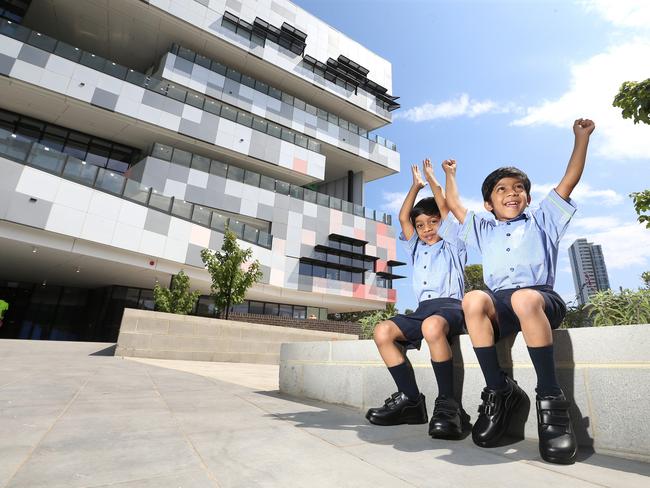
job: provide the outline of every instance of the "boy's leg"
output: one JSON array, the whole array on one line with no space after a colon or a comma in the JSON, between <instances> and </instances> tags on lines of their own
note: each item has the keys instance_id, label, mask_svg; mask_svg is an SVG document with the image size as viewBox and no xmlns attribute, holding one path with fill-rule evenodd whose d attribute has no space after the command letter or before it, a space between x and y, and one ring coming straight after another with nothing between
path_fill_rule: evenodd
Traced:
<instances>
[{"instance_id":1,"label":"boy's leg","mask_svg":"<svg viewBox=\"0 0 650 488\"><path fill-rule=\"evenodd\" d=\"M481 394L482 402L478 410L480 414L472 429L472 436L474 443L482 447L490 447L496 445L500 438L505 434L513 414L521 403L526 397L525 393L519 388L515 381L506 376L499 364L495 344L495 333L493 325L503 318L498 317L496 299L485 292L476 290L468 293L463 300L463 308L467 326L473 346L486 381L487 386Z\"/></svg>"},{"instance_id":2,"label":"boy's leg","mask_svg":"<svg viewBox=\"0 0 650 488\"><path fill-rule=\"evenodd\" d=\"M426 423L428 419L424 395L419 392L412 366L395 342L406 339L401 330L392 320L379 323L375 328L373 336L381 356L385 363L398 388L397 392L387 399L382 407L369 409L365 416L371 423L379 425L393 425L405 423L414 424Z\"/></svg>"},{"instance_id":3,"label":"boy's leg","mask_svg":"<svg viewBox=\"0 0 650 488\"><path fill-rule=\"evenodd\" d=\"M453 397L453 365L452 352L448 338L450 327L448 321L440 315L435 315L426 319L422 325L423 336L429 346L431 361L438 387L438 395L429 426L429 435L435 438L457 439L463 436L463 420L460 406Z\"/></svg>"},{"instance_id":4,"label":"boy's leg","mask_svg":"<svg viewBox=\"0 0 650 488\"><path fill-rule=\"evenodd\" d=\"M415 378L414 372L410 363L403 354L401 349L396 345L395 341L400 340L405 340L405 337L399 328L394 322L387 320L376 325L373 333L373 337L381 356L396 384L398 391L405 393L409 399L414 400L418 398L420 393Z\"/></svg>"},{"instance_id":5,"label":"boy's leg","mask_svg":"<svg viewBox=\"0 0 650 488\"><path fill-rule=\"evenodd\" d=\"M552 298L534 289L522 289L513 293L511 300L512 307L520 321L521 327L537 376L537 396L536 400L538 423L539 449L543 459L550 462L565 464L574 463L577 452L577 442L571 423L569 412L570 405L563 393L557 380L553 352L552 326L547 313L552 314L547 308L553 308ZM555 326L559 325L558 317L555 316Z\"/></svg>"},{"instance_id":6,"label":"boy's leg","mask_svg":"<svg viewBox=\"0 0 650 488\"><path fill-rule=\"evenodd\" d=\"M545 305L544 298L540 292L533 289L523 289L514 292L511 298L511 305L520 322L521 330L537 375L537 392L540 396L551 395L558 395L561 391L557 380L553 352L553 339L551 325L545 313Z\"/></svg>"},{"instance_id":7,"label":"boy's leg","mask_svg":"<svg viewBox=\"0 0 650 488\"><path fill-rule=\"evenodd\" d=\"M490 295L483 291L475 290L466 294L463 300L463 309L469 335L488 388L495 389L501 389L505 387L505 374L499 364L496 350L494 325L497 321L497 315L495 305Z\"/></svg>"}]
</instances>

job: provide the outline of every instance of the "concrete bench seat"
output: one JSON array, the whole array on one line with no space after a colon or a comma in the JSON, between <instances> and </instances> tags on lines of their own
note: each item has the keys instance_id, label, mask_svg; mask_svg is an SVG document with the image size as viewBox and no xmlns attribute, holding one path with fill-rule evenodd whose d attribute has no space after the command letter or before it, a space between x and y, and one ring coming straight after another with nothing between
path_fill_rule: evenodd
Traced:
<instances>
[{"instance_id":1,"label":"concrete bench seat","mask_svg":"<svg viewBox=\"0 0 650 488\"><path fill-rule=\"evenodd\" d=\"M650 461L650 325L645 325L607 327L560 330L554 332L555 354L559 380L568 398L573 401L572 417L581 448L632 459ZM395 386L372 340L357 341L297 343L283 344L280 359L280 390L287 394L357 407L361 415L367 408L383 404L383 400L395 390ZM500 343L498 349L502 366L507 368L532 400L527 420L522 419L519 434L527 438L537 439L535 392L536 376L522 337L520 333L513 341ZM475 421L484 381L468 336L461 336L454 343L455 384L457 397ZM428 348L423 341L422 349L409 351L408 356L414 367L420 389L426 395L430 414L437 394Z\"/></svg>"}]
</instances>

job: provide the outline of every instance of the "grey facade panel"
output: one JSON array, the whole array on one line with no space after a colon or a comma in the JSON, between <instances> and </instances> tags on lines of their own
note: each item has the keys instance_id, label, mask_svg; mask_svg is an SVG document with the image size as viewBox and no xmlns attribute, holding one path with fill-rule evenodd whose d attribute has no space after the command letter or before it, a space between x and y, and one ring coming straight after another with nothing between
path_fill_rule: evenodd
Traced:
<instances>
[{"instance_id":1,"label":"grey facade panel","mask_svg":"<svg viewBox=\"0 0 650 488\"><path fill-rule=\"evenodd\" d=\"M49 53L42 50L34 47L24 43L18 55L17 59L39 67L44 68L46 65L49 58Z\"/></svg>"}]
</instances>

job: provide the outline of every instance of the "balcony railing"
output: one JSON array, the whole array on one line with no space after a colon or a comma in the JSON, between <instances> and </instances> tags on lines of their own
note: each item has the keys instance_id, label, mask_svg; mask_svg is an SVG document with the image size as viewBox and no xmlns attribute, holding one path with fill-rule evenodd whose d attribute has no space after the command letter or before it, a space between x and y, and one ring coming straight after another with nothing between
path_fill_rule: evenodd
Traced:
<instances>
[{"instance_id":1,"label":"balcony railing","mask_svg":"<svg viewBox=\"0 0 650 488\"><path fill-rule=\"evenodd\" d=\"M80 49L4 19L0 19L0 35L5 35L43 50L80 64L161 95L195 107L215 115L283 140L315 152L321 153L321 146L319 142L293 130L276 124L208 97L200 95L178 87L172 83L148 76L99 56Z\"/></svg>"},{"instance_id":2,"label":"balcony railing","mask_svg":"<svg viewBox=\"0 0 650 488\"><path fill-rule=\"evenodd\" d=\"M205 157L155 142L149 155L157 158L195 169L278 193L282 194L365 218L391 225L392 221L391 215L380 212L325 194L279 180L274 179L264 175L216 160L211 160Z\"/></svg>"},{"instance_id":3,"label":"balcony railing","mask_svg":"<svg viewBox=\"0 0 650 488\"><path fill-rule=\"evenodd\" d=\"M339 127L393 150L397 152L397 147L394 142L374 134L369 134L367 130L355 124L295 97L240 72L176 44L172 44L171 53L232 80L245 85L260 92L306 112Z\"/></svg>"},{"instance_id":4,"label":"balcony railing","mask_svg":"<svg viewBox=\"0 0 650 488\"><path fill-rule=\"evenodd\" d=\"M153 189L113 171L90 164L69 155L53 150L42 144L18 139L15 135L0 129L0 155L10 159L104 192L114 195L220 232L224 232L226 228L232 230L239 239L270 249L272 245L272 235L252 226L220 214L218 211L172 197L165 196Z\"/></svg>"}]
</instances>

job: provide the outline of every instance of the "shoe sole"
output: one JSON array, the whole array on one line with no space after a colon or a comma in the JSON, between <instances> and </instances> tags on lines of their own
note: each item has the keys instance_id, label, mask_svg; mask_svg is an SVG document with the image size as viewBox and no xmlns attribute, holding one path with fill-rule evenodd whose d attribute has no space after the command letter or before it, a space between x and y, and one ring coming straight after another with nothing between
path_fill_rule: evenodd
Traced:
<instances>
[{"instance_id":1,"label":"shoe sole","mask_svg":"<svg viewBox=\"0 0 650 488\"><path fill-rule=\"evenodd\" d=\"M439 432L431 431L430 430L429 434L432 438L436 439L451 440L459 440L462 438L463 434L462 432L458 433Z\"/></svg>"},{"instance_id":2,"label":"shoe sole","mask_svg":"<svg viewBox=\"0 0 650 488\"><path fill-rule=\"evenodd\" d=\"M472 434L473 441L477 446L487 448L495 446L507 431L509 425L514 413L521 405L524 400L529 397L525 393L522 389L522 395L518 396L517 400L513 404L511 408L507 417L504 422L504 426L502 432L498 433L495 437L487 441L477 441Z\"/></svg>"},{"instance_id":3,"label":"shoe sole","mask_svg":"<svg viewBox=\"0 0 650 488\"><path fill-rule=\"evenodd\" d=\"M365 417L371 424L376 425L382 426L405 425L403 424L412 425L418 425L428 423L428 418L422 419L408 419L403 421L397 422L386 422L381 419L377 419L371 415Z\"/></svg>"},{"instance_id":4,"label":"shoe sole","mask_svg":"<svg viewBox=\"0 0 650 488\"><path fill-rule=\"evenodd\" d=\"M577 449L568 457L560 457L548 456L544 454L540 451L540 455L544 461L555 464L569 465L575 463L577 453Z\"/></svg>"}]
</instances>

